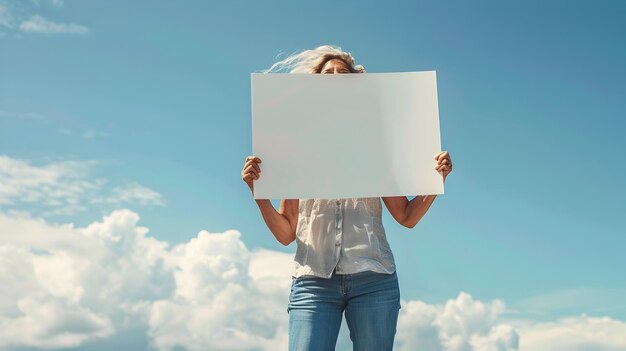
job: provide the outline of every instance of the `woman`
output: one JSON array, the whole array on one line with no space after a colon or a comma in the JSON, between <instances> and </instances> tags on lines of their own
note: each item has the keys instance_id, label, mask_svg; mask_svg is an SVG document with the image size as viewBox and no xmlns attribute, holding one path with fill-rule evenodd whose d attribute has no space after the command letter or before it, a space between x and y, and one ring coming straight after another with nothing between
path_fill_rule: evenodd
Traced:
<instances>
[{"instance_id":1,"label":"woman","mask_svg":"<svg viewBox=\"0 0 626 351\"><path fill-rule=\"evenodd\" d=\"M392 350L400 304L400 295L394 257L387 241L381 218L382 210L380 198L352 198L348 199L281 199L278 212L267 198L255 200L270 231L281 244L288 245L295 240L297 245L291 291L287 311L289 315L289 350L334 350L344 310L354 350ZM355 64L352 55L335 46L325 45L293 55L275 64L264 73L287 68L290 73L365 73L363 66ZM391 197L381 197L383 202L394 219L403 226L413 228L426 213L437 195L416 196L410 202L405 196ZM258 157L248 156L242 171L242 178L254 193L253 181L260 178L262 161ZM441 172L444 182L452 167L450 155L445 151L434 155L436 171Z\"/></svg>"}]
</instances>

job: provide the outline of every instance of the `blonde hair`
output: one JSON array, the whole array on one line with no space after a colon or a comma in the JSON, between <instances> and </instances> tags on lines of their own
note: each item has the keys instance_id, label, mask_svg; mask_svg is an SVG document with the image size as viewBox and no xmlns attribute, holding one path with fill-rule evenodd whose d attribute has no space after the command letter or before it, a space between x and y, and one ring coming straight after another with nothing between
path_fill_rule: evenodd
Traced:
<instances>
[{"instance_id":1,"label":"blonde hair","mask_svg":"<svg viewBox=\"0 0 626 351\"><path fill-rule=\"evenodd\" d=\"M365 73L365 68L361 65L356 65L353 57L350 52L344 52L340 47L332 45L322 45L313 49L297 52L282 60L273 64L270 68L260 72L264 73L268 73L284 71L288 71L288 73L320 73L324 65L329 61L333 59L339 59L345 62L352 73Z\"/></svg>"}]
</instances>

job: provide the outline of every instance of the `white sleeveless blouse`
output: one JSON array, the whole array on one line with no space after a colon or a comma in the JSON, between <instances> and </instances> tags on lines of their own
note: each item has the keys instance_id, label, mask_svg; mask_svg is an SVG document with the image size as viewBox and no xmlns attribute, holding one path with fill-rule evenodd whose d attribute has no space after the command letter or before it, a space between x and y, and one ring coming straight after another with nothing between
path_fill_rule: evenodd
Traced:
<instances>
[{"instance_id":1,"label":"white sleeveless blouse","mask_svg":"<svg viewBox=\"0 0 626 351\"><path fill-rule=\"evenodd\" d=\"M299 199L299 214L296 232L296 238L297 248L294 260L295 270L292 276L296 278L305 275L330 278L336 268L336 274L350 274L366 271L371 271L390 274L394 272L396 268L393 254L388 243L382 221L382 206L380 197L365 198L323 199Z\"/></svg>"}]
</instances>

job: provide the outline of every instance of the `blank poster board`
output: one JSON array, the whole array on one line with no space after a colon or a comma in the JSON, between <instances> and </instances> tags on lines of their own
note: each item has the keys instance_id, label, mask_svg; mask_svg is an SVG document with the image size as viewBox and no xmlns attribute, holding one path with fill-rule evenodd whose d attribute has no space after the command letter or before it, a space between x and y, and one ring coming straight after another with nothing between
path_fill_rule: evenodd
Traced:
<instances>
[{"instance_id":1,"label":"blank poster board","mask_svg":"<svg viewBox=\"0 0 626 351\"><path fill-rule=\"evenodd\" d=\"M261 159L260 167L262 171L259 179L254 181L254 199L322 199L443 194L443 177L435 170L436 162L434 157L441 149L437 94L436 71L344 74L319 74L251 73L252 99L252 142L253 154Z\"/></svg>"}]
</instances>

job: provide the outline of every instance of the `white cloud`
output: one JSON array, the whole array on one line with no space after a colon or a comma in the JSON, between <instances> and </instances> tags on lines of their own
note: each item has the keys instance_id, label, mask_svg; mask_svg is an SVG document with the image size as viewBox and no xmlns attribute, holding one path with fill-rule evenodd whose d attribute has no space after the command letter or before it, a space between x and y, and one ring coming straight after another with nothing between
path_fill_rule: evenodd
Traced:
<instances>
[{"instance_id":1,"label":"white cloud","mask_svg":"<svg viewBox=\"0 0 626 351\"><path fill-rule=\"evenodd\" d=\"M472 346L472 350L481 351L496 351L517 350L519 343L519 337L517 332L510 325L504 324L500 324L492 327L487 335L483 335L475 334L471 336L469 344Z\"/></svg>"},{"instance_id":2,"label":"white cloud","mask_svg":"<svg viewBox=\"0 0 626 351\"><path fill-rule=\"evenodd\" d=\"M240 239L240 233L235 230L213 235L203 230L196 238L173 249L171 258L177 263L178 270L174 274L176 288L170 298L153 302L148 311L149 334L155 348L162 350L181 346L188 350L248 350L252 349L277 350L286 348L288 316L285 309L291 280L289 273L283 269L271 274L253 274L261 271L252 267L262 266L271 261L281 267L292 267L292 258L288 255L263 251L250 253Z\"/></svg>"},{"instance_id":3,"label":"white cloud","mask_svg":"<svg viewBox=\"0 0 626 351\"><path fill-rule=\"evenodd\" d=\"M94 203L106 203L110 204L131 203L148 204L165 205L165 200L161 194L151 189L137 183L133 183L125 186L119 187L112 189L111 195L107 197L96 198L91 201Z\"/></svg>"},{"instance_id":4,"label":"white cloud","mask_svg":"<svg viewBox=\"0 0 626 351\"><path fill-rule=\"evenodd\" d=\"M564 318L554 321L536 323L532 322L527 322L517 327L522 335L520 347L524 351L552 351L556 350L563 351L621 351L626 350L626 323L606 317L592 317L584 315Z\"/></svg>"},{"instance_id":5,"label":"white cloud","mask_svg":"<svg viewBox=\"0 0 626 351\"><path fill-rule=\"evenodd\" d=\"M24 21L19 25L19 29L24 32L48 34L75 34L84 35L89 33L89 28L82 25L70 23L57 23L48 20L39 15L34 15Z\"/></svg>"},{"instance_id":6,"label":"white cloud","mask_svg":"<svg viewBox=\"0 0 626 351\"><path fill-rule=\"evenodd\" d=\"M56 215L70 215L86 210L89 203L94 204L105 204L136 203L144 205L163 205L165 201L162 195L151 189L136 183L113 188L109 193L102 188L109 181L103 178L96 178L91 175L91 168L98 162L94 161L75 161L71 160L51 162L41 165L34 165L29 162L0 155L0 204L5 208L14 208L27 205L32 211L36 211L41 215L46 217Z\"/></svg>"},{"instance_id":7,"label":"white cloud","mask_svg":"<svg viewBox=\"0 0 626 351\"><path fill-rule=\"evenodd\" d=\"M1 2L0 3L0 27L11 28L13 27L13 19L9 10L7 6Z\"/></svg>"},{"instance_id":8,"label":"white cloud","mask_svg":"<svg viewBox=\"0 0 626 351\"><path fill-rule=\"evenodd\" d=\"M19 346L51 349L77 347L98 340L102 342L132 332L146 336L153 349L160 350L285 350L288 343L288 316L286 309L293 265L293 255L269 250L248 250L237 230L215 233L202 231L187 242L172 245L148 236L148 229L139 225L139 216L130 210L117 210L85 227L76 227L71 224L52 224L24 212L0 213L0 350L14 349ZM626 348L626 323L606 317L571 317L548 322L525 320L503 321L501 317L507 309L501 300L483 302L462 291L457 297L442 304L430 304L415 300L402 300L394 350L453 351L504 351L508 350L539 351L553 350L566 351L617 351ZM346 351L351 349L346 330L341 330L338 350Z\"/></svg>"},{"instance_id":9,"label":"white cloud","mask_svg":"<svg viewBox=\"0 0 626 351\"><path fill-rule=\"evenodd\" d=\"M105 132L103 132L92 130L88 130L83 132L80 136L85 139L92 139L109 136L109 134ZM72 135L75 133L71 130L66 128L58 128L57 131L58 133L66 135ZM2 112L0 110L0 116L2 116Z\"/></svg>"},{"instance_id":10,"label":"white cloud","mask_svg":"<svg viewBox=\"0 0 626 351\"><path fill-rule=\"evenodd\" d=\"M498 299L488 304L474 300L469 294L461 292L456 299L451 299L444 305L432 305L419 301L403 301L399 318L396 345L396 350L457 351L518 350L518 335L509 325L498 323L498 317L505 309L504 303Z\"/></svg>"},{"instance_id":11,"label":"white cloud","mask_svg":"<svg viewBox=\"0 0 626 351\"><path fill-rule=\"evenodd\" d=\"M23 36L19 33L61 34L87 35L91 30L83 25L72 23L60 23L49 20L38 14L33 14L34 10L31 6L20 4L13 4L0 0L0 29L5 28L8 33L13 33L15 37L20 38ZM62 8L64 4L64 0L49 0L49 4L57 8ZM38 7L41 3L37 0L32 0L33 5ZM1 36L7 33L0 32Z\"/></svg>"},{"instance_id":12,"label":"white cloud","mask_svg":"<svg viewBox=\"0 0 626 351\"><path fill-rule=\"evenodd\" d=\"M290 281L289 268L274 270L272 275L261 268L270 263L283 267L292 267L291 255L266 251L250 252L241 241L239 232L233 230L214 234L203 231L188 242L171 247L166 243L147 236L148 229L138 226L139 215L128 210L119 210L84 228L76 228L72 225L54 225L28 215L0 214L0 314L0 349L9 349L15 346L28 346L54 348L74 347L93 339L108 337L120 329L141 324L153 345L160 351L180 346L190 350L221 349L238 345L240 350L258 347L267 350L283 349L286 342L286 302Z\"/></svg>"},{"instance_id":13,"label":"white cloud","mask_svg":"<svg viewBox=\"0 0 626 351\"><path fill-rule=\"evenodd\" d=\"M35 166L24 161L0 155L0 204L7 205L19 203L34 203L51 206L60 207L64 205L69 206L79 206L79 199L94 192L101 187L105 181L101 179L91 179L87 177L89 168L93 165L94 161L64 161L54 162L41 166Z\"/></svg>"},{"instance_id":14,"label":"white cloud","mask_svg":"<svg viewBox=\"0 0 626 351\"><path fill-rule=\"evenodd\" d=\"M27 217L10 217L0 214L0 223L0 287L0 349L12 349L16 346L28 346L45 348L74 347L93 337L105 337L114 333L110 317L77 303L80 299L85 297L84 283L80 280L89 261L89 255L98 253L100 247L82 237L74 235L75 230L70 226L51 226L40 220Z\"/></svg>"}]
</instances>

